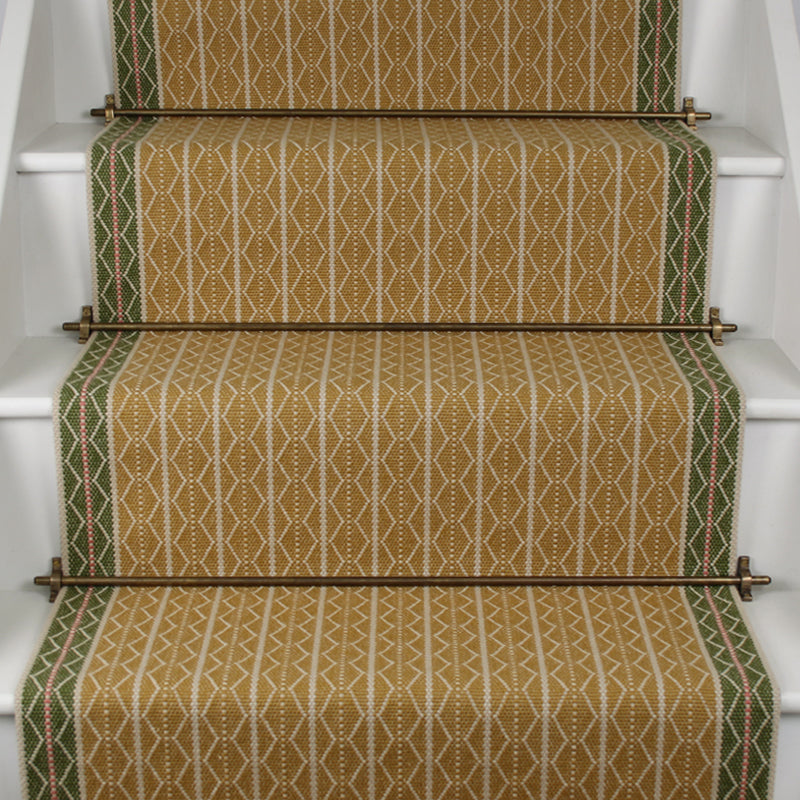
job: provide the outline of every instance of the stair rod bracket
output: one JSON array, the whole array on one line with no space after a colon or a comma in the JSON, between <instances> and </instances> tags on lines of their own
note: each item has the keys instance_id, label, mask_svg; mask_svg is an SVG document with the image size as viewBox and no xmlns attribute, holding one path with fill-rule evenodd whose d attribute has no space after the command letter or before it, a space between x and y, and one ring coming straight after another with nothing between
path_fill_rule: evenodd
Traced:
<instances>
[{"instance_id":1,"label":"stair rod bracket","mask_svg":"<svg viewBox=\"0 0 800 800\"><path fill-rule=\"evenodd\" d=\"M711 112L697 111L692 97L684 98L682 110L676 111L634 111L495 109L423 109L293 108L289 109L271 108L258 109L246 108L168 108L164 109L136 108L117 108L114 94L107 94L104 107L90 109L91 117L103 117L107 125L119 117L307 117L426 118L551 119L660 120L679 120L695 131L698 121L711 120Z\"/></svg>"},{"instance_id":2,"label":"stair rod bracket","mask_svg":"<svg viewBox=\"0 0 800 800\"><path fill-rule=\"evenodd\" d=\"M710 308L708 323L549 323L526 322L522 323L492 322L477 323L457 322L434 322L428 323L404 322L184 322L93 322L93 306L82 306L80 322L64 322L61 329L68 332L79 332L79 343L85 343L94 331L153 332L211 332L238 331L242 332L265 331L279 332L288 331L366 331L471 332L657 332L668 333L691 332L704 332L710 335L715 345L723 345L722 334L738 330L738 325L721 322L719 308Z\"/></svg>"},{"instance_id":3,"label":"stair rod bracket","mask_svg":"<svg viewBox=\"0 0 800 800\"><path fill-rule=\"evenodd\" d=\"M684 122L690 130L697 131L697 126L698 114L696 110L694 97L683 97L683 105L682 109L685 115Z\"/></svg>"},{"instance_id":4,"label":"stair rod bracket","mask_svg":"<svg viewBox=\"0 0 800 800\"><path fill-rule=\"evenodd\" d=\"M33 579L34 585L50 588L50 602L55 600L60 590L65 586L84 587L177 587L189 588L210 587L367 587L386 586L397 587L530 586L534 587L603 586L673 586L694 587L735 585L743 601L752 601L752 586L771 584L771 577L764 575L753 575L750 570L750 557L743 556L738 559L737 575L731 576L480 576L185 576L64 576L61 558L53 558L50 576L38 576Z\"/></svg>"}]
</instances>

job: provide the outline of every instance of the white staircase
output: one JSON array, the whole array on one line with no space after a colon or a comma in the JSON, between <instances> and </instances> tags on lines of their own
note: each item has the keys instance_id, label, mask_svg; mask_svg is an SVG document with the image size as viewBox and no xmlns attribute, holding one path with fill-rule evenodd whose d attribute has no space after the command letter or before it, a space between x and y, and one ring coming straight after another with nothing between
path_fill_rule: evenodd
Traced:
<instances>
[{"instance_id":1,"label":"white staircase","mask_svg":"<svg viewBox=\"0 0 800 800\"><path fill-rule=\"evenodd\" d=\"M752 557L755 571L773 575L773 586L759 591L749 611L783 693L775 799L800 798L800 539L795 531L800 515L800 90L800 57L791 0L684 0L684 92L697 98L699 107L714 112L714 121L700 130L718 152L719 179L711 297L727 321L738 322L741 332L729 338L721 354L748 397L738 550ZM54 450L50 417L54 387L81 350L74 337L60 332L60 322L74 318L91 297L83 152L101 123L90 121L87 113L112 87L106 0L9 0L0 43L0 799L21 798L13 715L13 692L49 610L46 592L32 588L32 576L48 572L50 558L59 552Z\"/></svg>"}]
</instances>

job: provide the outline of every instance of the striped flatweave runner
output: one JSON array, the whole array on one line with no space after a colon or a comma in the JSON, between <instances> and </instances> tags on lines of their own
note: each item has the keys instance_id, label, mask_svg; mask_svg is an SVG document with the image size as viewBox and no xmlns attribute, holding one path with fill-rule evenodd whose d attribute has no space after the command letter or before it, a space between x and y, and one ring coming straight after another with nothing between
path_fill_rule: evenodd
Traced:
<instances>
[{"instance_id":1,"label":"striped flatweave runner","mask_svg":"<svg viewBox=\"0 0 800 800\"><path fill-rule=\"evenodd\" d=\"M677 122L440 118L343 117L335 109L674 110L678 107L680 0L392 0L110 0L117 100L122 108L322 108L322 118L117 118L90 145L87 162L95 321L108 322L700 323L707 313L716 160L703 141ZM719 575L733 570L744 399L704 334L391 330L244 332L95 332L55 395L55 423L65 572L89 576L456 577ZM18 694L17 721L27 800L769 800L780 701L732 588L353 586L214 588L70 588L62 590Z\"/></svg>"},{"instance_id":2,"label":"striped flatweave runner","mask_svg":"<svg viewBox=\"0 0 800 800\"><path fill-rule=\"evenodd\" d=\"M361 2L352 0L110 0L117 96L123 108L330 108L674 110L679 107L680 0L476 0L439 0L435 3L407 0Z\"/></svg>"}]
</instances>

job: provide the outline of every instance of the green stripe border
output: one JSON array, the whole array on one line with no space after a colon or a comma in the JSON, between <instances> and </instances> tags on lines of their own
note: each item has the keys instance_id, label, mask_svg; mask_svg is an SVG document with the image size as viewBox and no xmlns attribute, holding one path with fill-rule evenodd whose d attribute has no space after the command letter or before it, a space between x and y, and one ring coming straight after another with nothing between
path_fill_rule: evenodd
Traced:
<instances>
[{"instance_id":1,"label":"green stripe border","mask_svg":"<svg viewBox=\"0 0 800 800\"><path fill-rule=\"evenodd\" d=\"M93 263L94 298L94 317L96 321L141 321L141 266L140 262L137 175L136 167L138 147L143 138L150 132L157 121L125 118L117 120L100 134L91 145L88 155L89 169L90 222ZM116 210L111 185L111 147L115 150L114 169L116 192ZM119 313L117 295L117 258L119 263L122 304L122 320Z\"/></svg>"},{"instance_id":2,"label":"green stripe border","mask_svg":"<svg viewBox=\"0 0 800 800\"><path fill-rule=\"evenodd\" d=\"M708 307L708 283L713 227L714 200L716 185L716 159L709 146L678 121L661 122L640 122L647 132L666 147L669 165L668 188L664 250L663 285L660 314L662 322L671 323L683 322L702 323L707 321ZM681 298L683 290L684 258L686 258L686 294L684 311L681 313Z\"/></svg>"},{"instance_id":3,"label":"green stripe border","mask_svg":"<svg viewBox=\"0 0 800 800\"><path fill-rule=\"evenodd\" d=\"M82 619L75 629L72 641L54 677L51 706L53 759L58 799L80 800L81 793L75 718L75 698L79 677L93 646L104 615L115 590L64 588L60 594L46 632L19 689L17 700L18 711L17 726L24 768L23 783L29 800L51 800L50 777L45 729L45 694L48 681L68 640L82 606L87 601Z\"/></svg>"},{"instance_id":4,"label":"green stripe border","mask_svg":"<svg viewBox=\"0 0 800 800\"><path fill-rule=\"evenodd\" d=\"M156 41L154 0L134 0L133 6L136 29L136 49L134 49L131 19L131 0L110 0L110 14L115 64L117 106L121 108L160 108L160 101ZM138 59L139 85L142 98L139 104L136 80L136 65Z\"/></svg>"},{"instance_id":5,"label":"green stripe border","mask_svg":"<svg viewBox=\"0 0 800 800\"><path fill-rule=\"evenodd\" d=\"M693 612L710 659L719 676L722 706L722 735L718 792L716 800L739 800L743 780L746 701L745 685L734 658L734 653L750 687L750 738L744 800L764 800L770 796L774 771L775 746L780 706L776 688L741 610L741 601L732 587L686 588L686 597ZM726 643L720 627L726 632L731 646Z\"/></svg>"},{"instance_id":6,"label":"green stripe border","mask_svg":"<svg viewBox=\"0 0 800 800\"><path fill-rule=\"evenodd\" d=\"M111 475L111 461L108 410L111 383L122 369L140 334L123 334L103 333L94 335L86 346L86 351L61 386L55 398L56 422L58 428L60 481L63 528L62 535L66 570L74 574L89 574L87 507L80 426L80 398L83 387L105 356L107 360L88 384L86 399L86 440L90 481L89 488L94 520L93 531L95 558L95 575L114 575L116 564L114 533L114 496Z\"/></svg>"},{"instance_id":7,"label":"green stripe border","mask_svg":"<svg viewBox=\"0 0 800 800\"><path fill-rule=\"evenodd\" d=\"M677 107L680 83L680 49L681 25L680 0L640 0L639 13L638 79L636 111L674 111ZM658 75L658 85L656 86L656 71ZM656 63L658 57L658 70Z\"/></svg>"},{"instance_id":8,"label":"green stripe border","mask_svg":"<svg viewBox=\"0 0 800 800\"><path fill-rule=\"evenodd\" d=\"M743 395L718 358L708 336L702 333L689 334L665 334L665 340L690 386L692 394L692 446L684 538L684 575L700 575L704 573L704 553L708 528L707 519L711 481L712 449L715 424L714 394L711 380L716 384L719 397L719 417L717 425L717 453L709 549L709 574L727 574L732 567L738 506L739 468L745 404Z\"/></svg>"}]
</instances>

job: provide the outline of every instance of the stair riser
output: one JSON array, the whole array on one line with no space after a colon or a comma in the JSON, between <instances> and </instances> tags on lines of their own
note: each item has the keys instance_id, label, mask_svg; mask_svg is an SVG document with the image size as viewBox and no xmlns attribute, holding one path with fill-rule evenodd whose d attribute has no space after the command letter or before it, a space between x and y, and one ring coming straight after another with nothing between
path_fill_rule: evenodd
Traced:
<instances>
[{"instance_id":1,"label":"stair riser","mask_svg":"<svg viewBox=\"0 0 800 800\"><path fill-rule=\"evenodd\" d=\"M92 298L89 271L89 238L86 212L84 175L67 173L47 174L26 173L20 176L24 252L26 334L34 336L55 334L63 321L76 318L80 307ZM778 178L740 177L722 177L718 181L710 302L722 308L725 319L739 323L743 335L750 337L770 337L774 289L771 279L766 279L762 265L774 262L781 183Z\"/></svg>"},{"instance_id":2,"label":"stair riser","mask_svg":"<svg viewBox=\"0 0 800 800\"><path fill-rule=\"evenodd\" d=\"M728 0L724 3L709 3L702 0L684 0L683 15L683 94L695 94L702 108L715 112L715 120L724 124L741 124L744 118L744 94L740 89L744 81L746 63L742 56L746 46L747 34L745 19L746 0ZM69 4L52 2L56 98L56 116L61 121L84 121L87 108L101 104L103 95L111 86L111 46L108 28L106 0L73 0Z\"/></svg>"}]
</instances>

